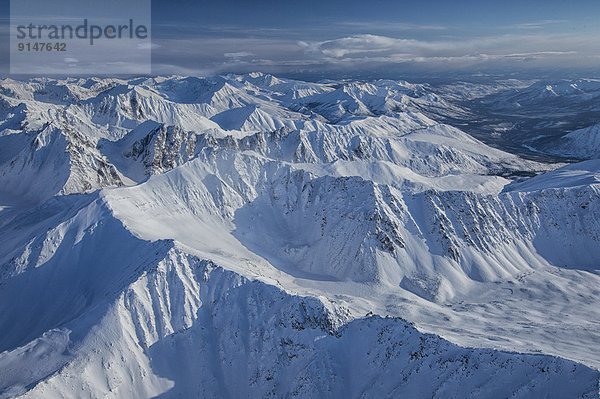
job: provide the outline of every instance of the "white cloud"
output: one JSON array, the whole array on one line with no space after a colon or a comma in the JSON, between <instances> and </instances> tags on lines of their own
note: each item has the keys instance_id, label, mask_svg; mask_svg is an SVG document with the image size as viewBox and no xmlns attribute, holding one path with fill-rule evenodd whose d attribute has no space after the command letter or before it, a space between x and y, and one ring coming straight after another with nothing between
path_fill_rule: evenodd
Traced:
<instances>
[{"instance_id":1,"label":"white cloud","mask_svg":"<svg viewBox=\"0 0 600 399\"><path fill-rule=\"evenodd\" d=\"M388 64L395 68L404 65L408 68L413 64L433 69L464 68L486 66L500 66L507 69L536 66L586 66L598 64L596 56L600 54L600 44L591 37L563 34L550 35L529 31L520 33L477 37L452 37L445 35L437 39L425 40L369 34L352 35L321 41L291 38L250 38L246 37L165 39L159 41L160 47L154 54L155 67L159 64L161 71L167 70L169 62L176 67L221 72L234 72L252 69L276 73L281 71L351 69L367 70L372 66L384 66Z\"/></svg>"},{"instance_id":2,"label":"white cloud","mask_svg":"<svg viewBox=\"0 0 600 399\"><path fill-rule=\"evenodd\" d=\"M255 54L251 52L243 51L238 51L240 52L236 52L224 53L224 57L232 59L237 59L249 57L254 56Z\"/></svg>"},{"instance_id":3,"label":"white cloud","mask_svg":"<svg viewBox=\"0 0 600 399\"><path fill-rule=\"evenodd\" d=\"M320 54L330 62L336 62L352 60L357 61L395 62L416 60L420 62L429 59L433 60L458 58L468 59L536 58L570 56L588 51L600 51L600 46L594 46L589 43L583 43L581 37L562 35L551 36L545 35L502 35L469 39L437 40L428 41L365 34L312 43L304 42L298 44L310 54Z\"/></svg>"},{"instance_id":4,"label":"white cloud","mask_svg":"<svg viewBox=\"0 0 600 399\"><path fill-rule=\"evenodd\" d=\"M536 21L524 23L517 24L512 26L513 28L522 29L534 30L543 29L552 26L565 24L569 22L565 20L539 20L541 21Z\"/></svg>"}]
</instances>

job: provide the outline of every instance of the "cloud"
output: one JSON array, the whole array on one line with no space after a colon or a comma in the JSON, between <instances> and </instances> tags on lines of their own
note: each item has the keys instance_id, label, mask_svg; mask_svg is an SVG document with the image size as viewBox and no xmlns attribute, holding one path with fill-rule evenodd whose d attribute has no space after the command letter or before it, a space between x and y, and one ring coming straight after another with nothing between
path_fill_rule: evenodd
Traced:
<instances>
[{"instance_id":1,"label":"cloud","mask_svg":"<svg viewBox=\"0 0 600 399\"><path fill-rule=\"evenodd\" d=\"M404 39L397 39L381 36L367 34L359 35L332 40L324 41L308 47L311 51L317 50L327 57L340 58L350 56L388 53L399 52L409 52L418 46L421 46L425 43L420 43L416 40Z\"/></svg>"},{"instance_id":2,"label":"cloud","mask_svg":"<svg viewBox=\"0 0 600 399\"><path fill-rule=\"evenodd\" d=\"M357 70L405 70L411 72L423 70L440 71L497 68L513 71L519 68L569 66L592 66L597 64L600 47L592 37L563 34L551 35L529 32L475 37L452 37L446 34L441 38L426 40L370 34L354 34L326 40L297 40L286 36L268 37L198 37L158 39L159 48L153 52L153 70L157 73L199 74L233 72L249 72L255 70L273 73L301 73L308 70L317 73L335 71L346 73Z\"/></svg>"},{"instance_id":3,"label":"cloud","mask_svg":"<svg viewBox=\"0 0 600 399\"><path fill-rule=\"evenodd\" d=\"M318 42L298 42L299 46L312 55L319 54L329 62L369 62L391 62L435 60L463 59L480 59L489 60L493 59L514 58L540 59L550 57L572 56L576 54L582 54L591 50L592 54L598 54L599 46L594 47L591 43L583 43L581 37L564 35L503 35L466 39L444 40L433 40L429 41L363 34Z\"/></svg>"},{"instance_id":4,"label":"cloud","mask_svg":"<svg viewBox=\"0 0 600 399\"><path fill-rule=\"evenodd\" d=\"M463 37L446 34L426 40L405 37L401 35L354 34L321 40L274 35L270 37L250 37L242 35L235 37L182 37L154 38L152 46L152 72L159 74L201 75L259 70L276 74L313 72L317 75L322 72L347 74L356 71L422 71L479 70L487 68L500 68L511 71L521 68L566 66L596 66L600 55L600 44L591 36L562 34L549 35L531 31L476 37ZM110 68L124 69L121 64Z\"/></svg>"},{"instance_id":5,"label":"cloud","mask_svg":"<svg viewBox=\"0 0 600 399\"><path fill-rule=\"evenodd\" d=\"M251 52L243 51L238 52L224 53L224 57L232 59L239 59L254 56L255 54Z\"/></svg>"},{"instance_id":6,"label":"cloud","mask_svg":"<svg viewBox=\"0 0 600 399\"><path fill-rule=\"evenodd\" d=\"M538 21L534 21L525 23L516 24L511 26L510 28L522 29L527 30L535 30L544 29L552 26L561 25L569 22L566 20L542 20Z\"/></svg>"}]
</instances>

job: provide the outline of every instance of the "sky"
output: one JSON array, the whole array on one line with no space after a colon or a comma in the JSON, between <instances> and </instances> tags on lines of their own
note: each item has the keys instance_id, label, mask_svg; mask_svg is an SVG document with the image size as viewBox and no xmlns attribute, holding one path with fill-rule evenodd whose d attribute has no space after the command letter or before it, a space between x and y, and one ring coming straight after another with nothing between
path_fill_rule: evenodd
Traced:
<instances>
[{"instance_id":1,"label":"sky","mask_svg":"<svg viewBox=\"0 0 600 399\"><path fill-rule=\"evenodd\" d=\"M498 73L503 74L594 72L600 64L600 1L523 0L519 1L456 0L452 1L315 0L293 1L254 0L250 1L152 0L152 74L207 75L231 72L261 71L288 76L337 77L370 76L391 78L412 75L432 76L457 73L474 74ZM0 0L0 33L6 38L8 15L8 0ZM0 45L2 56L0 66L6 74L7 54L7 39L3 39Z\"/></svg>"}]
</instances>

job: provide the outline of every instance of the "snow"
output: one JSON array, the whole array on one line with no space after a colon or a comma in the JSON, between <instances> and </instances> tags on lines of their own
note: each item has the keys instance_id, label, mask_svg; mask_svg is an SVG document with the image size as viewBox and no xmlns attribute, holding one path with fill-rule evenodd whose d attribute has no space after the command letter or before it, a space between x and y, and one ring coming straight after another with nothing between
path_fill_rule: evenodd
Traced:
<instances>
[{"instance_id":1,"label":"snow","mask_svg":"<svg viewBox=\"0 0 600 399\"><path fill-rule=\"evenodd\" d=\"M40 380L47 377L67 363L70 357L66 354L69 341L69 330L54 329L44 333L41 337L34 340L23 346L10 351L0 353L0 368L2 371L0 378L0 392L2 397L10 397L19 395L27 392L27 386L32 382Z\"/></svg>"},{"instance_id":2,"label":"snow","mask_svg":"<svg viewBox=\"0 0 600 399\"><path fill-rule=\"evenodd\" d=\"M553 188L566 188L582 186L594 186L598 187L600 183L600 160L595 159L565 166L550 172L536 176L525 181L512 184L505 188L509 191L535 191Z\"/></svg>"},{"instance_id":3,"label":"snow","mask_svg":"<svg viewBox=\"0 0 600 399\"><path fill-rule=\"evenodd\" d=\"M599 341L600 231L600 164L595 160L562 166L529 161L488 146L423 110L442 109L457 115L460 111L426 85L397 81L307 83L254 73L207 78L165 77L132 79L2 80L0 88L0 192L0 397L290 397L597 397L600 357L594 349ZM475 97L498 89L458 87L456 95ZM579 92L574 87L551 86L557 95ZM538 174L528 179L510 177L521 174Z\"/></svg>"},{"instance_id":4,"label":"snow","mask_svg":"<svg viewBox=\"0 0 600 399\"><path fill-rule=\"evenodd\" d=\"M562 142L556 147L551 149L551 152L558 155L583 159L596 159L600 158L600 123L586 128L576 130L562 137Z\"/></svg>"}]
</instances>

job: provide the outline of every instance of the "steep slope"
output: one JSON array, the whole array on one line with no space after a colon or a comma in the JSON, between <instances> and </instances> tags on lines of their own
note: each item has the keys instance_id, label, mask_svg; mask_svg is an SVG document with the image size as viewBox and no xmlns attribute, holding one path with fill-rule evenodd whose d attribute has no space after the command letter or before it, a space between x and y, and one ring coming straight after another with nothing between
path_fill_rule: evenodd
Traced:
<instances>
[{"instance_id":1,"label":"steep slope","mask_svg":"<svg viewBox=\"0 0 600 399\"><path fill-rule=\"evenodd\" d=\"M0 197L9 203L20 201L38 203L58 194L80 193L104 187L123 184L117 171L95 147L92 141L83 135L72 131L66 131L49 124L39 132L23 133L22 135L27 138L19 143L19 150L14 150L13 156L0 164Z\"/></svg>"},{"instance_id":2,"label":"steep slope","mask_svg":"<svg viewBox=\"0 0 600 399\"><path fill-rule=\"evenodd\" d=\"M123 216L132 229L149 238L172 238L204 253L228 254L235 259L235 252L243 253L229 234L230 226L235 225L235 237L253 253L263 256L273 265L291 274L305 272L316 278L378 283L395 286L405 280L405 288L431 299L450 298L463 289L468 280L491 282L515 274L527 272L539 256L556 261L553 247L560 245L564 250L558 265L581 269L596 269L600 260L592 249L598 245L599 194L597 185L537 191L526 194L511 192L498 197L465 192L428 190L423 192L402 192L391 186L366 181L359 177L330 177L322 170L315 175L298 167L226 151L210 154L207 160L197 159L165 175L155 177L142 186L105 194L117 213ZM154 224L140 221L145 212L150 212L154 223L165 224L174 217L187 221L184 226L165 227L158 235ZM591 217L583 219L572 212L582 206ZM412 279L416 279L430 287L426 292L415 288ZM558 230L555 225L558 218L562 224ZM257 227L255 220L263 220Z\"/></svg>"}]
</instances>

